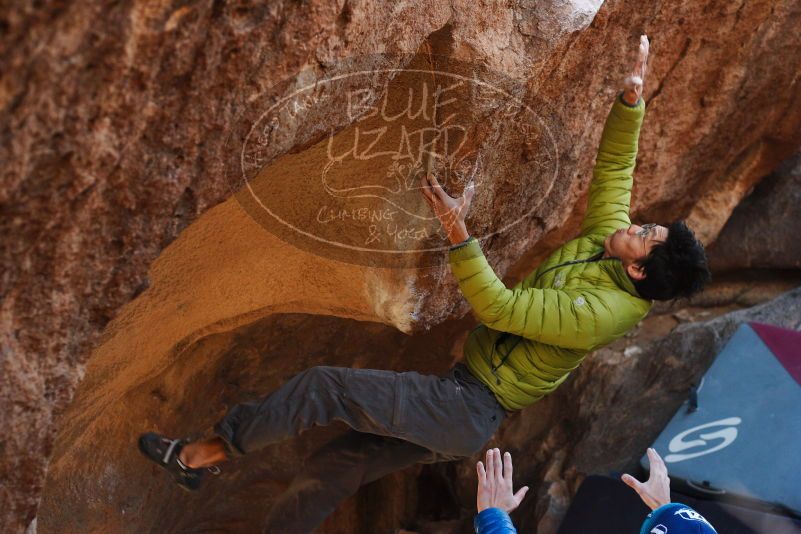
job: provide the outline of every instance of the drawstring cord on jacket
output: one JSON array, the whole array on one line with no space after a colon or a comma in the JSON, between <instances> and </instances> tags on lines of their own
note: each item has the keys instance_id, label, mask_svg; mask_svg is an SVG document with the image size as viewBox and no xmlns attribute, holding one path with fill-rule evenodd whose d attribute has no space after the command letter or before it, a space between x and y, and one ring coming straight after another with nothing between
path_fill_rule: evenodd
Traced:
<instances>
[{"instance_id":1,"label":"drawstring cord on jacket","mask_svg":"<svg viewBox=\"0 0 801 534\"><path fill-rule=\"evenodd\" d=\"M520 336L514 336L518 338L512 346L506 353L501 360L498 365L493 365L491 369L492 374L496 377L496 384L498 385L502 384L500 378L497 372L499 368L503 365L513 350L523 337ZM491 354L490 362L493 362L496 347L505 340L506 337L513 335L505 332L498 337L496 341L493 345L492 356Z\"/></svg>"},{"instance_id":2,"label":"drawstring cord on jacket","mask_svg":"<svg viewBox=\"0 0 801 534\"><path fill-rule=\"evenodd\" d=\"M490 364L494 360L494 356L498 345L504 342L507 337L513 335L517 338L515 342L502 358L498 364L491 367L491 372L496 378L496 384L500 386L501 382L500 377L497 371L505 362L516 346L522 338L522 336L512 334L504 331L496 340L493 345L490 360ZM593 262L601 260L605 250L602 250L588 258L579 260L573 260L556 265L549 268L538 274L531 283L533 285L543 275L555 269L570 265Z\"/></svg>"}]
</instances>

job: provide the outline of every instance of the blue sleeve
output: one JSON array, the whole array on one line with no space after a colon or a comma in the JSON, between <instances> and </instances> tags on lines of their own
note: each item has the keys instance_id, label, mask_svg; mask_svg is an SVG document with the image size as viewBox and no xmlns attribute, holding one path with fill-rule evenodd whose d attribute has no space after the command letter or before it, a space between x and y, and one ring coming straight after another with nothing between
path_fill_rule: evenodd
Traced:
<instances>
[{"instance_id":1,"label":"blue sleeve","mask_svg":"<svg viewBox=\"0 0 801 534\"><path fill-rule=\"evenodd\" d=\"M498 508L487 508L478 514L474 520L474 528L476 534L518 534L514 526L509 515L505 512Z\"/></svg>"}]
</instances>

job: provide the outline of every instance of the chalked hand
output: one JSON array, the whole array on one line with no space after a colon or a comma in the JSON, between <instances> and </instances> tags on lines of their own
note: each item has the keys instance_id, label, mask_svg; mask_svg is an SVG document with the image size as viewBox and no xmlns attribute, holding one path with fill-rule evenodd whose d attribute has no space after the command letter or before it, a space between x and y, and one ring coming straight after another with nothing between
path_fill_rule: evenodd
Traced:
<instances>
[{"instance_id":1,"label":"chalked hand","mask_svg":"<svg viewBox=\"0 0 801 534\"><path fill-rule=\"evenodd\" d=\"M647 35L641 35L637 59L631 72L624 80L624 98L626 102L632 105L636 104L642 95L645 76L647 69L647 63L650 47L649 41Z\"/></svg>"},{"instance_id":2,"label":"chalked hand","mask_svg":"<svg viewBox=\"0 0 801 534\"><path fill-rule=\"evenodd\" d=\"M430 207L441 223L451 244L460 243L469 237L464 221L470 206L475 190L473 181L468 185L461 196L454 199L443 190L434 174L426 174L421 179L422 192Z\"/></svg>"}]
</instances>

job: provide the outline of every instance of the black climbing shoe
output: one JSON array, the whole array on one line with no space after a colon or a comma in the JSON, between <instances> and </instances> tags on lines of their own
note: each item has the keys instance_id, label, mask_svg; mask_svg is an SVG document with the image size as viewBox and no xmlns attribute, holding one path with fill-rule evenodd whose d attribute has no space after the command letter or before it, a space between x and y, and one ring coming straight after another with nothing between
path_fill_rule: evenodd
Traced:
<instances>
[{"instance_id":1,"label":"black climbing shoe","mask_svg":"<svg viewBox=\"0 0 801 534\"><path fill-rule=\"evenodd\" d=\"M180 451L187 442L180 439L170 439L162 435L150 432L140 435L138 442L139 449L145 457L152 461L170 473L179 485L185 490L193 491L199 488L206 471L218 474L220 469L215 466L204 468L193 468L182 465L179 461Z\"/></svg>"}]
</instances>

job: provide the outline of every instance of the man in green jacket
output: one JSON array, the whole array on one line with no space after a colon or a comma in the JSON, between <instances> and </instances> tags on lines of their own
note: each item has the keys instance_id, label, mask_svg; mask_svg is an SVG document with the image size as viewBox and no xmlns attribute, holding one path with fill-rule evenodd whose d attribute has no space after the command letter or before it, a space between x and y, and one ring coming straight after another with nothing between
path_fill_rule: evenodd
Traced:
<instances>
[{"instance_id":1,"label":"man in green jacket","mask_svg":"<svg viewBox=\"0 0 801 534\"><path fill-rule=\"evenodd\" d=\"M444 376L319 366L300 373L266 397L234 406L214 427L215 436L195 443L150 432L139 436L139 449L146 457L170 473L183 489L197 490L207 470L218 472L217 464L292 437L313 426L342 421L352 429L319 450L274 505L263 528L265 532L309 532L361 486L412 464L463 458L481 450L509 412L523 408L557 388L589 352L623 335L647 314L653 299L669 299L698 291L708 277L703 249L683 223L637 226L629 223L629 202L640 127L644 113L642 86L648 52L648 40L642 35L638 61L624 91L616 98L603 132L581 235L554 252L543 264L513 289L507 289L490 267L476 239L469 236L464 220L474 192L470 187L458 200L449 196L431 175L422 179L423 193L454 244L449 251L449 262L463 294L482 323L469 335L464 348L466 364L458 363Z\"/></svg>"},{"instance_id":2,"label":"man in green jacket","mask_svg":"<svg viewBox=\"0 0 801 534\"><path fill-rule=\"evenodd\" d=\"M451 243L449 262L463 294L482 324L470 333L464 349L468 370L490 387L506 410L516 410L535 402L558 387L581 362L586 354L624 335L649 313L651 301L687 297L700 290L709 277L703 248L683 222L677 221L666 227L654 224L634 225L628 217L639 133L645 110L641 93L648 52L648 38L642 35L638 63L612 107L604 129L594 169L587 208L579 236L556 250L536 269L512 289L508 289L491 269L476 239L468 235L464 219L475 189L469 186L462 197L456 200L443 191L433 176L427 177L424 186L427 200L444 225Z\"/></svg>"}]
</instances>

